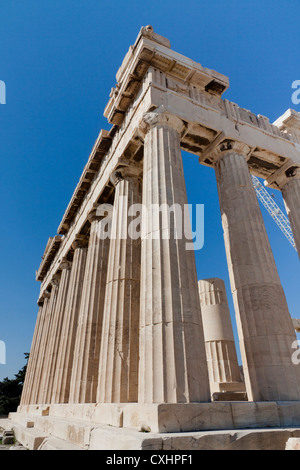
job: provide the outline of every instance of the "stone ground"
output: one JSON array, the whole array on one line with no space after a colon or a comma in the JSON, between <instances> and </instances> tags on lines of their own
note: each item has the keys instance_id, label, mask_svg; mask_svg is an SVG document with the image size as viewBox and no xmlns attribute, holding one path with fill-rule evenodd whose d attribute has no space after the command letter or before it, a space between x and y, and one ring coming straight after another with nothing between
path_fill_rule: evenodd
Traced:
<instances>
[{"instance_id":1,"label":"stone ground","mask_svg":"<svg viewBox=\"0 0 300 470\"><path fill-rule=\"evenodd\" d=\"M8 444L6 445L0 444L0 451L5 450L25 450L27 449L20 444L21 443L16 442L13 444ZM0 440L2 438L1 434L0 436Z\"/></svg>"},{"instance_id":2,"label":"stone ground","mask_svg":"<svg viewBox=\"0 0 300 470\"><path fill-rule=\"evenodd\" d=\"M14 442L14 444L5 444L7 445L2 444L3 431L10 428L9 420L5 417L1 416L0 423L0 451L5 450L26 450L18 441Z\"/></svg>"},{"instance_id":3,"label":"stone ground","mask_svg":"<svg viewBox=\"0 0 300 470\"><path fill-rule=\"evenodd\" d=\"M5 450L28 450L19 443L17 442L13 443L15 444L10 444L6 445L0 444L0 451ZM2 436L0 434L0 440Z\"/></svg>"}]
</instances>

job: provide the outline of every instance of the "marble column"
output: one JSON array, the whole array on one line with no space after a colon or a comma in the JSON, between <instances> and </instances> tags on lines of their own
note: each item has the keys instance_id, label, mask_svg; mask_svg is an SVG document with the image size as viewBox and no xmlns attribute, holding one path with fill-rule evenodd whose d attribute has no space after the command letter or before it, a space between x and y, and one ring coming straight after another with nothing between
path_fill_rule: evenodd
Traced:
<instances>
[{"instance_id":1,"label":"marble column","mask_svg":"<svg viewBox=\"0 0 300 470\"><path fill-rule=\"evenodd\" d=\"M279 188L281 189L283 198L285 204L291 227L294 238L295 244L298 254L300 259L300 168L293 166L291 166L284 171L278 171L278 175L272 176L272 182L275 180Z\"/></svg>"},{"instance_id":2,"label":"marble column","mask_svg":"<svg viewBox=\"0 0 300 470\"><path fill-rule=\"evenodd\" d=\"M71 378L69 403L95 403L97 390L100 347L102 329L103 311L107 271L107 264L109 248L109 237L102 237L102 226L108 222L95 209L90 213L89 218L91 225L86 264L83 282L82 295L80 306L74 353L74 358Z\"/></svg>"},{"instance_id":3,"label":"marble column","mask_svg":"<svg viewBox=\"0 0 300 470\"><path fill-rule=\"evenodd\" d=\"M31 397L35 379L37 369L37 365L43 329L45 321L46 313L50 296L50 292L46 291L38 302L39 308L38 315L35 328L27 366L20 404L31 404Z\"/></svg>"},{"instance_id":4,"label":"marble column","mask_svg":"<svg viewBox=\"0 0 300 470\"><path fill-rule=\"evenodd\" d=\"M180 237L182 220L181 216L169 217L165 213L160 214L159 208L162 204L167 212L173 205L183 211L187 198L180 147L180 133L182 129L182 123L179 119L158 111L144 114L143 132L145 131L144 150L142 240L141 244L141 283L140 328L139 403L181 403L210 401L208 374L198 291L196 269L194 252L186 249L187 238L183 230Z\"/></svg>"},{"instance_id":5,"label":"marble column","mask_svg":"<svg viewBox=\"0 0 300 470\"><path fill-rule=\"evenodd\" d=\"M198 280L198 282L201 310L207 358L211 394L218 392L224 392L245 391L245 386L241 379L236 350L234 337L224 281L217 278Z\"/></svg>"},{"instance_id":6,"label":"marble column","mask_svg":"<svg viewBox=\"0 0 300 470\"><path fill-rule=\"evenodd\" d=\"M45 315L45 320L43 325L43 329L36 370L35 378L32 393L32 398L31 403L45 404L46 400L48 377L49 354L50 348L50 332L55 310L59 285L59 276L56 274L53 278L50 283L51 292L48 306Z\"/></svg>"},{"instance_id":7,"label":"marble column","mask_svg":"<svg viewBox=\"0 0 300 470\"><path fill-rule=\"evenodd\" d=\"M130 214L130 209L135 204L141 204L141 182L139 178L141 171L135 167L127 167L117 170L113 178L115 190L114 208L112 222L107 275L105 300L99 371L99 379L97 397L97 402L113 403L138 402L138 367L139 343L138 339L139 323L140 269L140 237L129 233L130 223L134 220Z\"/></svg>"},{"instance_id":8,"label":"marble column","mask_svg":"<svg viewBox=\"0 0 300 470\"><path fill-rule=\"evenodd\" d=\"M67 403L69 398L71 376L76 335L80 303L82 296L83 280L87 254L87 242L78 238L72 245L74 252L70 276L69 286L67 294L67 298L63 318L55 373L52 398L52 402L57 403Z\"/></svg>"},{"instance_id":9,"label":"marble column","mask_svg":"<svg viewBox=\"0 0 300 470\"><path fill-rule=\"evenodd\" d=\"M299 400L300 380L300 369L293 365L291 357L293 352L292 345L296 338L283 289L279 277L257 198L252 183L247 163L247 155L250 149L240 142L225 141L217 146L211 154L214 158L225 244L231 285L236 312L238 331L247 393L249 401L294 400Z\"/></svg>"},{"instance_id":10,"label":"marble column","mask_svg":"<svg viewBox=\"0 0 300 470\"><path fill-rule=\"evenodd\" d=\"M61 272L56 304L51 324L49 335L49 348L47 352L48 365L46 371L47 377L45 399L45 403L51 403L53 398L52 397L53 393L54 377L56 369L62 328L63 319L65 314L65 308L69 283L71 264L66 258L61 263L59 268Z\"/></svg>"}]
</instances>

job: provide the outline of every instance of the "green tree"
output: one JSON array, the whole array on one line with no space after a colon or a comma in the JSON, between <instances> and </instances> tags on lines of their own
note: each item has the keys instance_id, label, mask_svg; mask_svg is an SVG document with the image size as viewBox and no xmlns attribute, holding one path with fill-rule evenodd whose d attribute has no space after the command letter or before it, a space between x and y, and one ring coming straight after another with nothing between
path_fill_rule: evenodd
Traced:
<instances>
[{"instance_id":1,"label":"green tree","mask_svg":"<svg viewBox=\"0 0 300 470\"><path fill-rule=\"evenodd\" d=\"M8 379L8 377L4 378L2 382L0 382L0 415L6 415L10 412L16 411L20 401L23 386L25 378L26 371L29 355L28 353L24 353L26 363L20 371L16 374L14 379Z\"/></svg>"}]
</instances>

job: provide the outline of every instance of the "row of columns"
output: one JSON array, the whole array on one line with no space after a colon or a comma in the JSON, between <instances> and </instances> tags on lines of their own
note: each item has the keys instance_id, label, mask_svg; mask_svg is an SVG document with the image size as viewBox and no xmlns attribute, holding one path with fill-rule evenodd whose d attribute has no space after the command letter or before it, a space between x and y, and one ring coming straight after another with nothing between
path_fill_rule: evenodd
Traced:
<instances>
[{"instance_id":1,"label":"row of columns","mask_svg":"<svg viewBox=\"0 0 300 470\"><path fill-rule=\"evenodd\" d=\"M181 238L163 235L176 232L176 218L162 218L156 207L162 204L184 206L187 202L180 147L181 120L162 112L151 112L144 115L144 157L143 180L137 167L128 167L115 173L115 200L111 223L111 237L103 237L109 217L95 209L89 216L90 232L88 244L78 238L74 244L73 261L63 260L60 271L53 279L40 307L30 355L21 404L40 403L124 403L129 402L152 403L181 403L210 401L208 372L194 252L186 249L186 234ZM291 346L296 337L247 165L248 147L242 144L228 141L221 144L213 151L230 279L235 307L248 400L300 400L300 371L291 362ZM128 237L128 207L142 201L146 211L142 217L142 237L138 239ZM290 198L286 195L290 210L295 215L294 230L299 219L299 185L292 188Z\"/></svg>"}]
</instances>

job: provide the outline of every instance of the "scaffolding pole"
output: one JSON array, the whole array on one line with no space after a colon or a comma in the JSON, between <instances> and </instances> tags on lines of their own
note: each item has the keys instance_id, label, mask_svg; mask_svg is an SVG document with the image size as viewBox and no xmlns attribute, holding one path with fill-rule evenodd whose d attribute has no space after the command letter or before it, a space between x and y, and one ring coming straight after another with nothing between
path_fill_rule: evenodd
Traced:
<instances>
[{"instance_id":1,"label":"scaffolding pole","mask_svg":"<svg viewBox=\"0 0 300 470\"><path fill-rule=\"evenodd\" d=\"M251 174L253 184L256 194L258 198L267 210L276 223L295 250L296 248L294 239L288 218L282 211L269 193L260 182L258 178Z\"/></svg>"}]
</instances>

